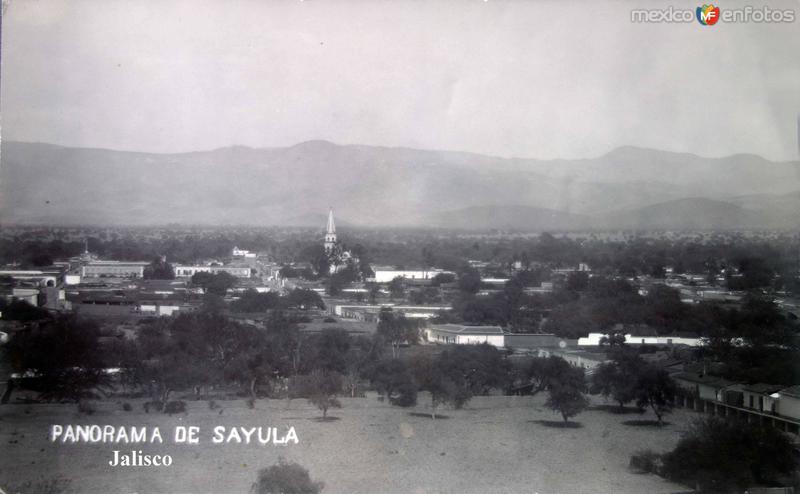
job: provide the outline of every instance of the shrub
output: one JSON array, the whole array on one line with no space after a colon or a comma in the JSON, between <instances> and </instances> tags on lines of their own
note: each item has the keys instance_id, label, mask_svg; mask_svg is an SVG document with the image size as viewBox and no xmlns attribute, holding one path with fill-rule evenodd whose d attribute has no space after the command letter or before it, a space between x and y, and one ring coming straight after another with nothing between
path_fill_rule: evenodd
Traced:
<instances>
[{"instance_id":1,"label":"shrub","mask_svg":"<svg viewBox=\"0 0 800 494\"><path fill-rule=\"evenodd\" d=\"M246 405L248 409L254 409L255 407L255 399L251 397L246 400Z\"/></svg>"},{"instance_id":2,"label":"shrub","mask_svg":"<svg viewBox=\"0 0 800 494\"><path fill-rule=\"evenodd\" d=\"M208 406L210 410L215 410L220 408L220 405L216 403L216 401L212 399L208 401Z\"/></svg>"},{"instance_id":3,"label":"shrub","mask_svg":"<svg viewBox=\"0 0 800 494\"><path fill-rule=\"evenodd\" d=\"M286 462L283 458L279 458L278 463L259 471L257 481L252 485L251 492L255 494L317 494L323 489L324 485L322 482L315 482L311 480L308 470L296 463L292 463Z\"/></svg>"},{"instance_id":4,"label":"shrub","mask_svg":"<svg viewBox=\"0 0 800 494\"><path fill-rule=\"evenodd\" d=\"M132 410L132 406L130 403L126 402L122 404L122 409L127 412L133 411Z\"/></svg>"},{"instance_id":5,"label":"shrub","mask_svg":"<svg viewBox=\"0 0 800 494\"><path fill-rule=\"evenodd\" d=\"M179 413L186 413L186 402L180 400L167 402L164 408L164 413L170 414Z\"/></svg>"}]
</instances>

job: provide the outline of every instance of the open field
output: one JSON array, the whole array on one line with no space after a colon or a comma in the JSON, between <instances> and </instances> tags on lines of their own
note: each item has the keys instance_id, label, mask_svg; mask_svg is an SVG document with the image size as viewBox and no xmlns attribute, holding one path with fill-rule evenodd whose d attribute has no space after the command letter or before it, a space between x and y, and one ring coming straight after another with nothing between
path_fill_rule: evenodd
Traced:
<instances>
[{"instance_id":1,"label":"open field","mask_svg":"<svg viewBox=\"0 0 800 494\"><path fill-rule=\"evenodd\" d=\"M324 493L571 493L668 493L688 490L658 477L632 473L627 469L630 454L646 447L660 452L672 448L694 414L680 409L666 419L672 424L664 427L623 425L625 421L654 418L650 415L617 414L591 409L575 418L581 427L554 427L561 418L543 407L545 397L476 397L462 410L440 410L447 418L430 420L424 396L416 409L397 409L372 397L341 400L344 408L329 413L339 420L319 421L320 412L303 400L258 400L254 409L248 409L242 400L219 402L224 411L210 410L206 401L188 402L189 413L171 416L143 412L141 400L131 400L133 411L125 412L118 401L101 402L95 415L80 415L74 405L7 405L0 407L0 486L27 481L58 476L71 479L71 493L247 493L259 468L275 463L280 455L308 467L313 479L325 481ZM165 444L65 444L48 442L50 424L87 424L160 427ZM212 429L216 426L278 426L281 432L294 425L300 441L298 445L211 444ZM169 454L174 458L172 467L109 467L113 450L141 450L146 454ZM171 431L178 425L200 426L201 445L172 444Z\"/></svg>"}]
</instances>

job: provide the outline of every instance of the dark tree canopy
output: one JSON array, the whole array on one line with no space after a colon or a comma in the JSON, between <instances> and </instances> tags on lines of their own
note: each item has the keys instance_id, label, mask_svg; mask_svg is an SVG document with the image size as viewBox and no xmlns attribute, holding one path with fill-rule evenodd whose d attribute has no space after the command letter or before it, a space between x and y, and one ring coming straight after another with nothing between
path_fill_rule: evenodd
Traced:
<instances>
[{"instance_id":1,"label":"dark tree canopy","mask_svg":"<svg viewBox=\"0 0 800 494\"><path fill-rule=\"evenodd\" d=\"M228 290L237 285L237 278L224 270L216 273L204 272L199 272L193 275L191 279L192 284L203 288L206 292L221 296L225 296Z\"/></svg>"},{"instance_id":2,"label":"dark tree canopy","mask_svg":"<svg viewBox=\"0 0 800 494\"><path fill-rule=\"evenodd\" d=\"M171 264L165 261L163 257L158 257L152 261L149 265L144 268L143 276L145 279L168 280L175 279L175 275L174 270Z\"/></svg>"},{"instance_id":3,"label":"dark tree canopy","mask_svg":"<svg viewBox=\"0 0 800 494\"><path fill-rule=\"evenodd\" d=\"M570 366L557 375L552 377L549 382L548 389L548 396L545 406L560 413L565 423L567 422L569 418L575 416L588 407L589 402L585 395L586 389L585 373L583 369L578 367Z\"/></svg>"},{"instance_id":4,"label":"dark tree canopy","mask_svg":"<svg viewBox=\"0 0 800 494\"><path fill-rule=\"evenodd\" d=\"M0 309L4 320L11 320L25 322L29 322L49 318L50 314L47 310L34 306L23 300L14 300L10 302L4 299L0 299Z\"/></svg>"},{"instance_id":5,"label":"dark tree canopy","mask_svg":"<svg viewBox=\"0 0 800 494\"><path fill-rule=\"evenodd\" d=\"M768 485L789 476L797 468L796 457L793 445L789 437L775 428L711 417L696 422L674 450L663 457L663 473L666 477L693 487L698 487L703 493L739 492L756 485Z\"/></svg>"},{"instance_id":6,"label":"dark tree canopy","mask_svg":"<svg viewBox=\"0 0 800 494\"><path fill-rule=\"evenodd\" d=\"M106 366L102 358L103 353L98 340L100 333L97 325L89 321L79 319L73 315L57 317L27 331L19 333L10 340L3 350L13 369L22 374L29 373L34 377L36 384L44 399L57 401L68 400L76 402L82 398L92 395L94 391L103 390L110 382L105 370Z\"/></svg>"},{"instance_id":7,"label":"dark tree canopy","mask_svg":"<svg viewBox=\"0 0 800 494\"><path fill-rule=\"evenodd\" d=\"M638 407L643 408L649 408L656 414L659 425L662 424L663 415L670 412L673 408L676 388L674 383L665 370L656 367L652 365L648 365L643 367L639 374L636 389L636 402Z\"/></svg>"},{"instance_id":8,"label":"dark tree canopy","mask_svg":"<svg viewBox=\"0 0 800 494\"><path fill-rule=\"evenodd\" d=\"M376 363L369 371L369 378L376 391L381 395L386 397L392 405L403 407L415 406L417 402L417 385L414 379L412 371L408 365L401 360L395 359L387 359Z\"/></svg>"},{"instance_id":9,"label":"dark tree canopy","mask_svg":"<svg viewBox=\"0 0 800 494\"><path fill-rule=\"evenodd\" d=\"M396 314L391 309L385 308L379 312L379 320L377 328L377 334L391 345L393 357L397 357L398 347L402 344L418 344L420 336L419 325L417 321L406 318L404 314Z\"/></svg>"},{"instance_id":10,"label":"dark tree canopy","mask_svg":"<svg viewBox=\"0 0 800 494\"><path fill-rule=\"evenodd\" d=\"M257 481L252 485L251 492L254 494L317 494L322 491L324 484L321 482L313 482L308 471L297 463L288 462L280 457L278 463L269 467L259 470Z\"/></svg>"}]
</instances>

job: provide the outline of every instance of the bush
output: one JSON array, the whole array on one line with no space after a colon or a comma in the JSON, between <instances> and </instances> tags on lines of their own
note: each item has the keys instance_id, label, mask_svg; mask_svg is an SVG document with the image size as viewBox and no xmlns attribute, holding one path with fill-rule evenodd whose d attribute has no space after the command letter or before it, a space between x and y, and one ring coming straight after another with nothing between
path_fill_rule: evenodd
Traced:
<instances>
[{"instance_id":1,"label":"bush","mask_svg":"<svg viewBox=\"0 0 800 494\"><path fill-rule=\"evenodd\" d=\"M337 322L335 318L331 317L325 317L323 320L323 322L328 323L333 323Z\"/></svg>"},{"instance_id":2,"label":"bush","mask_svg":"<svg viewBox=\"0 0 800 494\"><path fill-rule=\"evenodd\" d=\"M122 409L127 412L133 411L132 410L132 406L130 403L126 402L122 404Z\"/></svg>"},{"instance_id":3,"label":"bush","mask_svg":"<svg viewBox=\"0 0 800 494\"><path fill-rule=\"evenodd\" d=\"M246 405L248 409L254 409L255 407L255 399L251 397L246 400Z\"/></svg>"},{"instance_id":4,"label":"bush","mask_svg":"<svg viewBox=\"0 0 800 494\"><path fill-rule=\"evenodd\" d=\"M208 405L210 410L215 410L220 408L220 405L216 403L216 401L212 399L208 401Z\"/></svg>"},{"instance_id":5,"label":"bush","mask_svg":"<svg viewBox=\"0 0 800 494\"><path fill-rule=\"evenodd\" d=\"M78 403L78 411L83 414L90 415L96 412L96 408L94 404L87 400L80 400Z\"/></svg>"},{"instance_id":6,"label":"bush","mask_svg":"<svg viewBox=\"0 0 800 494\"><path fill-rule=\"evenodd\" d=\"M164 413L170 414L179 413L186 413L186 402L180 400L167 402L164 408Z\"/></svg>"},{"instance_id":7,"label":"bush","mask_svg":"<svg viewBox=\"0 0 800 494\"><path fill-rule=\"evenodd\" d=\"M258 473L257 481L252 485L251 492L255 494L317 494L323 489L324 485L322 482L313 482L310 477L309 472L299 464L286 462L283 458L279 458L278 463L267 468L261 469Z\"/></svg>"}]
</instances>

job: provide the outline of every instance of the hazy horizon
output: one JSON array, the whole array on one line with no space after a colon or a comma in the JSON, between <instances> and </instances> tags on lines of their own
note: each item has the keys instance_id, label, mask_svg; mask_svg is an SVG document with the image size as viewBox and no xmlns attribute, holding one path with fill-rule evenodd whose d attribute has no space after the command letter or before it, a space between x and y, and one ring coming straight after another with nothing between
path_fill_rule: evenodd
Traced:
<instances>
[{"instance_id":1,"label":"hazy horizon","mask_svg":"<svg viewBox=\"0 0 800 494\"><path fill-rule=\"evenodd\" d=\"M153 153L185 153L240 145L257 148L285 147L315 139L347 144L457 151L508 158L565 159L593 158L627 145L709 157L754 154L773 161L798 160L798 114L800 110L800 36L796 24L651 24L630 22L632 3L475 1L401 2L257 2L167 1L156 3L110 0L106 2L42 0L4 4L2 56L2 136L4 140ZM770 8L798 9L796 0L771 2ZM674 8L696 8L696 2L674 1ZM728 2L723 8L743 7L747 2Z\"/></svg>"},{"instance_id":2,"label":"hazy horizon","mask_svg":"<svg viewBox=\"0 0 800 494\"><path fill-rule=\"evenodd\" d=\"M781 160L773 160L753 152L743 152L725 155L711 156L688 152L659 149L627 144L622 144L597 155L580 158L559 157L547 158L541 158L534 156L512 156L506 157L477 152L455 149L427 149L405 146L376 145L361 143L346 143L336 142L328 139L316 138L280 146L253 146L233 143L229 145L205 149L199 149L176 152L156 152L127 149L121 149L91 146L73 146L41 141L29 141L5 139L0 139L0 146L3 141L24 144L38 144L68 148L109 151L124 153L149 154L156 155L181 155L210 152L227 149L238 148L243 148L255 150L286 149L316 142L328 143L340 147L367 147L393 149L404 149L448 153L457 153L512 160L551 161L576 161L597 159L627 148L632 149L655 151L673 154L684 154L709 159L721 159L739 156L754 156L775 163L794 163L800 161L800 158Z\"/></svg>"}]
</instances>

